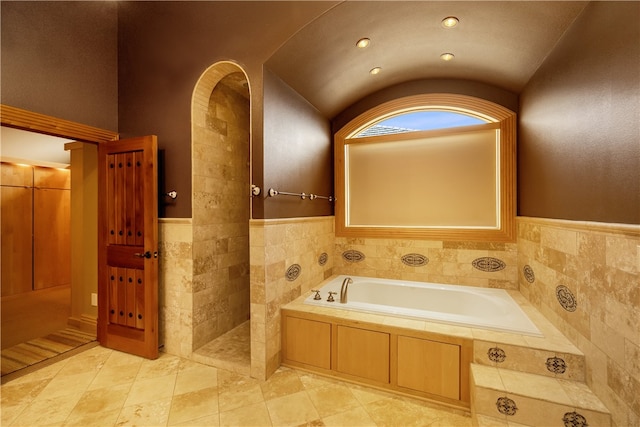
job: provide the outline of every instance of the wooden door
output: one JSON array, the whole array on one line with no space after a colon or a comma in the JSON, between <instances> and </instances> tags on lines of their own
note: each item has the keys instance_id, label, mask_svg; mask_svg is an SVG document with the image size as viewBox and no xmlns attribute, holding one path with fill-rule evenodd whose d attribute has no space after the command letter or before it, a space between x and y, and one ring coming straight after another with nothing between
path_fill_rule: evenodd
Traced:
<instances>
[{"instance_id":1,"label":"wooden door","mask_svg":"<svg viewBox=\"0 0 640 427\"><path fill-rule=\"evenodd\" d=\"M103 346L153 359L158 356L158 301L157 184L157 139L154 135L99 144L98 171L99 186L98 197L99 203L98 328L98 340Z\"/></svg>"}]
</instances>

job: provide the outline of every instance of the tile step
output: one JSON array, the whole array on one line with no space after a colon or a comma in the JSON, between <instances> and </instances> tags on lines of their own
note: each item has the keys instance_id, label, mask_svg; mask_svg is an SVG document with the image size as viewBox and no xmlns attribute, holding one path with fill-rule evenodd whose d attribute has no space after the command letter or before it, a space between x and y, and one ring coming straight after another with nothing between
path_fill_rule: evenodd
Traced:
<instances>
[{"instance_id":1,"label":"tile step","mask_svg":"<svg viewBox=\"0 0 640 427\"><path fill-rule=\"evenodd\" d=\"M584 383L580 382L516 371L472 363L471 368L471 410L477 425L540 426L590 425L611 426L610 412Z\"/></svg>"},{"instance_id":2,"label":"tile step","mask_svg":"<svg viewBox=\"0 0 640 427\"><path fill-rule=\"evenodd\" d=\"M476 340L474 344L474 363L483 365L529 373L545 376L583 382L585 381L585 366L584 355L578 351L558 351L507 344Z\"/></svg>"}]
</instances>

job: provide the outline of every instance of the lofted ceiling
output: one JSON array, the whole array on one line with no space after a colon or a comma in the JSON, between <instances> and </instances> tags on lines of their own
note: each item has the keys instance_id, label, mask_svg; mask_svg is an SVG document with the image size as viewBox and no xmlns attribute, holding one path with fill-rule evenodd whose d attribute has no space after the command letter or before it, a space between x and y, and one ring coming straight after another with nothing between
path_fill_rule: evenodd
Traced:
<instances>
[{"instance_id":1,"label":"lofted ceiling","mask_svg":"<svg viewBox=\"0 0 640 427\"><path fill-rule=\"evenodd\" d=\"M319 110L329 120L363 97L392 85L420 79L465 79L492 85L519 94L549 53L587 4L581 1L504 1L453 1L447 2L425 1L347 1L338 4L295 34L267 61L266 66ZM457 27L446 29L440 23L447 16L456 16L459 20ZM356 48L356 42L364 36L372 41L366 49ZM455 54L455 58L448 62L441 60L440 55L446 52ZM382 71L375 76L368 72L375 67L381 67Z\"/></svg>"}]
</instances>

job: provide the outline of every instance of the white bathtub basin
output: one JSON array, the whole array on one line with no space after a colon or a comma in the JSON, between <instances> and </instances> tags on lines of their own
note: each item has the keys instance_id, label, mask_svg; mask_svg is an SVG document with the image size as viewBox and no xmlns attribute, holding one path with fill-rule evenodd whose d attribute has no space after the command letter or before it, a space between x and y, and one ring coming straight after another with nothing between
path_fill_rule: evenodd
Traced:
<instances>
[{"instance_id":1,"label":"white bathtub basin","mask_svg":"<svg viewBox=\"0 0 640 427\"><path fill-rule=\"evenodd\" d=\"M335 277L320 289L322 300L314 300L314 292L303 303L340 309L360 311L432 321L469 327L536 336L543 336L538 329L507 291L498 289L428 283L399 280L383 279L344 275ZM340 303L340 290L342 282L347 277L351 277L353 282L348 285L347 304ZM328 291L337 292L334 302L327 302Z\"/></svg>"}]
</instances>

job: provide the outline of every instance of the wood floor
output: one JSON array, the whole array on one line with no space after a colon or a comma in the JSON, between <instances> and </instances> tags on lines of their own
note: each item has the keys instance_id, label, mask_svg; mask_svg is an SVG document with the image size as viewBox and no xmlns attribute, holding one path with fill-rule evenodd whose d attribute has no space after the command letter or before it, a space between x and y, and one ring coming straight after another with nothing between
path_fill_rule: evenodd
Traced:
<instances>
[{"instance_id":1,"label":"wood floor","mask_svg":"<svg viewBox=\"0 0 640 427\"><path fill-rule=\"evenodd\" d=\"M1 343L0 348L4 349L35 338L42 337L66 328L70 312L70 286L67 285L2 297L1 302Z\"/></svg>"}]
</instances>

